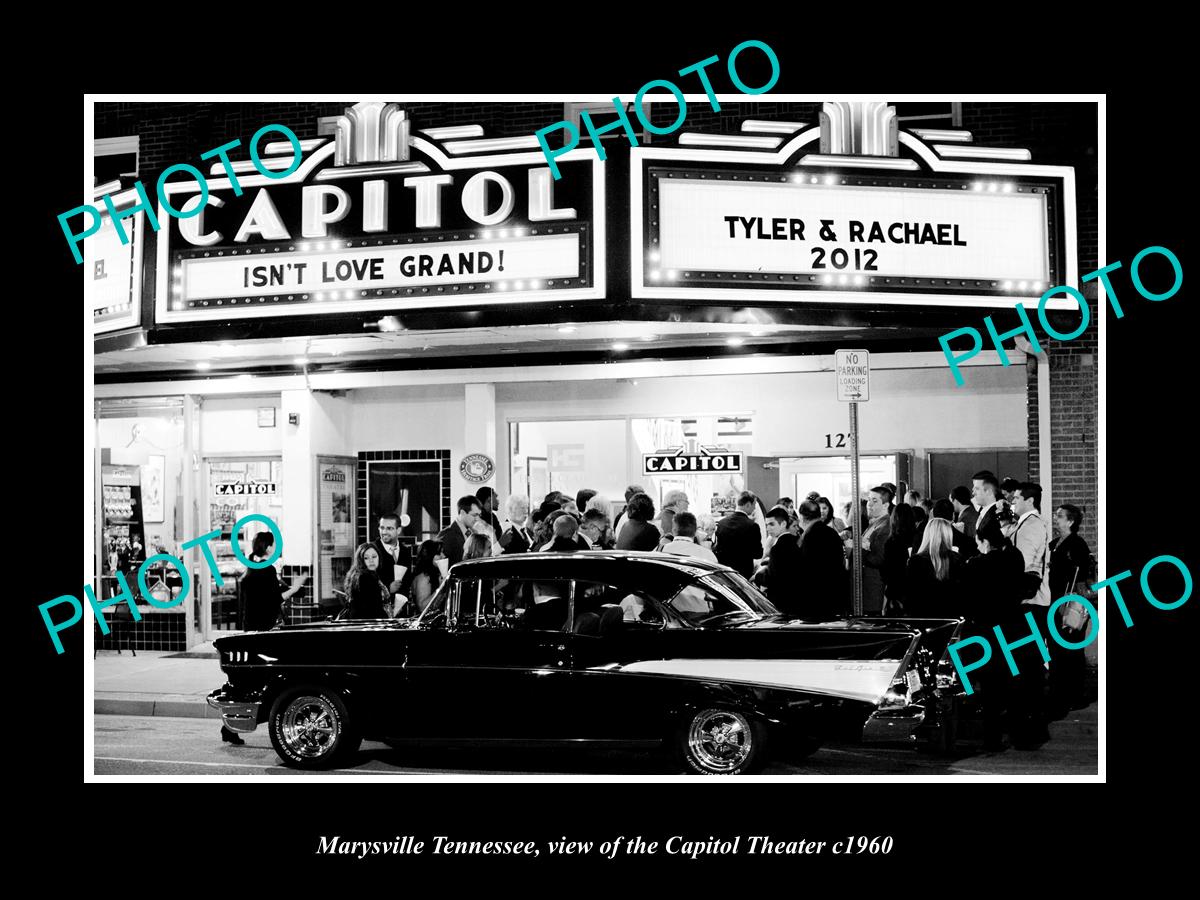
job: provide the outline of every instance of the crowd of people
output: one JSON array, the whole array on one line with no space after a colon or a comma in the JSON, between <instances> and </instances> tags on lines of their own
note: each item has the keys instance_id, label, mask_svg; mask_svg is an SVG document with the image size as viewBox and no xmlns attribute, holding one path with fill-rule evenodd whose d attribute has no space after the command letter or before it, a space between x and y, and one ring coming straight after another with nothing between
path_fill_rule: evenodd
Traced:
<instances>
[{"instance_id":1,"label":"crowd of people","mask_svg":"<svg viewBox=\"0 0 1200 900\"><path fill-rule=\"evenodd\" d=\"M525 552L572 552L595 549L657 551L708 559L729 566L757 585L783 614L818 622L851 615L851 573L856 552L861 557L864 616L964 617L969 631L990 637L995 625L1009 634L1024 634L1026 610L1048 607L1054 598L1085 591L1095 570L1087 545L1078 532L1084 513L1069 502L1057 508L1053 525L1040 514L1041 486L980 471L972 479L972 487L956 486L945 499L931 500L911 489L897 502L898 487L888 482L870 488L860 505L861 536L855 546L850 503L838 518L829 499L812 492L799 504L785 496L769 508L752 492L742 492L733 511L720 519L692 514L685 491L669 490L659 511L641 484L627 487L624 508L612 519L612 503L591 488L572 495L552 490L535 510L526 496L509 496L504 528L496 511L497 493L488 486L457 500L454 521L413 553L399 540L400 522L394 514L380 517L378 539L358 547L345 581L345 618L370 618L419 616L453 566L464 559ZM1025 645L1014 653L1021 675L1011 676L1002 653L979 672L988 749L1002 749L1004 730L1017 746L1035 746L1049 738L1045 723L1082 703L1086 670L1084 656L1049 643L1049 705L1043 702L1045 670L1037 646ZM1070 633L1063 621L1065 606L1057 613L1063 635Z\"/></svg>"}]
</instances>

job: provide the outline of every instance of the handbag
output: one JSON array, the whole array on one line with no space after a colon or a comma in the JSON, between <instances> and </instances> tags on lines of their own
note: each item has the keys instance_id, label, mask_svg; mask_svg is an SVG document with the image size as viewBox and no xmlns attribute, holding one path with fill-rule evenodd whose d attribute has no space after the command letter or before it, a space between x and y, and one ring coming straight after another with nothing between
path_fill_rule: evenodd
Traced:
<instances>
[{"instance_id":1,"label":"handbag","mask_svg":"<svg viewBox=\"0 0 1200 900\"><path fill-rule=\"evenodd\" d=\"M1086 634L1089 628L1090 616L1085 606L1077 601L1069 601L1062 607L1062 623L1061 630L1069 633L1063 636L1077 642ZM1075 593L1080 569L1077 565L1069 587L1067 591L1068 595Z\"/></svg>"}]
</instances>

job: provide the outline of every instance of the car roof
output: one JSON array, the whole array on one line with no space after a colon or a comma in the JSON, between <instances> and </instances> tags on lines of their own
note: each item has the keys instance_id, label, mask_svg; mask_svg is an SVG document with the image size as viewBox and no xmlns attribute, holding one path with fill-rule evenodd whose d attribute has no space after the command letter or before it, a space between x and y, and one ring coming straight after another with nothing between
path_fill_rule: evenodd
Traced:
<instances>
[{"instance_id":1,"label":"car roof","mask_svg":"<svg viewBox=\"0 0 1200 900\"><path fill-rule=\"evenodd\" d=\"M729 567L700 558L660 552L591 550L566 553L554 552L531 552L468 560L458 563L451 568L451 574L460 577L600 577L630 572L633 567L651 566L696 578L715 572L732 571Z\"/></svg>"}]
</instances>

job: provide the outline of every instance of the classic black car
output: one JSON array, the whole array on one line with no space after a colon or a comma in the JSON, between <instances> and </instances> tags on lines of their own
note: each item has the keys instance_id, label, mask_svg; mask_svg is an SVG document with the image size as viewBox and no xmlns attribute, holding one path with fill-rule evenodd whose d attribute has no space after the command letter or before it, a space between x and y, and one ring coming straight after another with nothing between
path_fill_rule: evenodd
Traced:
<instances>
[{"instance_id":1,"label":"classic black car","mask_svg":"<svg viewBox=\"0 0 1200 900\"><path fill-rule=\"evenodd\" d=\"M939 665L961 620L861 619L815 622L782 616L752 584L731 569L696 558L662 554L594 552L521 554L460 562L418 619L330 622L227 637L216 641L228 682L208 697L230 729L245 732L266 721L273 745L286 764L303 768L328 767L349 756L364 738L397 743L450 741L595 742L669 746L686 771L708 774L750 773L765 764L769 750L793 760L811 753L832 735L936 742L944 737L952 697L939 687Z\"/></svg>"}]
</instances>

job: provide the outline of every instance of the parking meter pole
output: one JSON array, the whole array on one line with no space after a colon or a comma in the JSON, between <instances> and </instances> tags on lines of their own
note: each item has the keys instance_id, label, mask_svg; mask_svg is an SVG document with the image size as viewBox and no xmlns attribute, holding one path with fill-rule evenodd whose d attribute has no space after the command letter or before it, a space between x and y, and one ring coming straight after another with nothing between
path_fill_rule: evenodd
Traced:
<instances>
[{"instance_id":1,"label":"parking meter pole","mask_svg":"<svg viewBox=\"0 0 1200 900\"><path fill-rule=\"evenodd\" d=\"M849 402L852 490L852 507L851 511L853 551L851 556L852 564L852 614L856 617L863 616L862 571L862 560L861 537L862 537L859 441L858 424L858 402Z\"/></svg>"}]
</instances>

